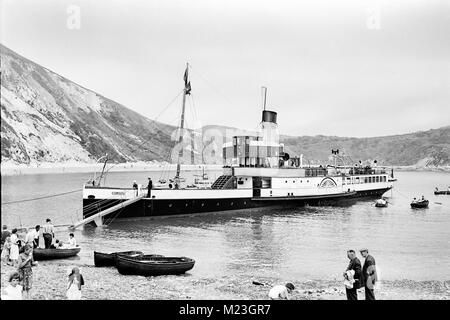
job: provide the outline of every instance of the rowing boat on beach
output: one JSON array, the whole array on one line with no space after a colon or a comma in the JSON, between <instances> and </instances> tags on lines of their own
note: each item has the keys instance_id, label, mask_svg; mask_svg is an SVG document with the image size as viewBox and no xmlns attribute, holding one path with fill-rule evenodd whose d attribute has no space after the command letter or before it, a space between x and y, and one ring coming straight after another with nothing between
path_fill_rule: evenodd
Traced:
<instances>
[{"instance_id":1,"label":"rowing boat on beach","mask_svg":"<svg viewBox=\"0 0 450 320\"><path fill-rule=\"evenodd\" d=\"M79 247L74 247L76 248L58 249L49 249L37 248L33 249L33 259L36 261L45 260L62 259L71 257L75 256L80 252L81 248Z\"/></svg>"},{"instance_id":2,"label":"rowing boat on beach","mask_svg":"<svg viewBox=\"0 0 450 320\"><path fill-rule=\"evenodd\" d=\"M185 257L165 257L143 256L132 258L121 255L117 256L117 268L120 274L127 275L157 276L160 275L173 275L182 274L194 267L195 260Z\"/></svg>"},{"instance_id":3,"label":"rowing boat on beach","mask_svg":"<svg viewBox=\"0 0 450 320\"><path fill-rule=\"evenodd\" d=\"M116 266L117 255L123 255L131 257L136 257L144 254L140 251L129 251L119 252L109 253L105 253L94 251L94 263L96 267Z\"/></svg>"}]
</instances>

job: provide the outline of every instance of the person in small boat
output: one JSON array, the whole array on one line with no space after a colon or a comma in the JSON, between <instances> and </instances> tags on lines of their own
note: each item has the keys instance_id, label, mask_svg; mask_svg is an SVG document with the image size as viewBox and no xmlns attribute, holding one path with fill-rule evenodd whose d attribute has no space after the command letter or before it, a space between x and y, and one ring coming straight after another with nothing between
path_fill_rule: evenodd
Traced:
<instances>
[{"instance_id":1,"label":"person in small boat","mask_svg":"<svg viewBox=\"0 0 450 320\"><path fill-rule=\"evenodd\" d=\"M54 231L54 227L52 223L51 224L51 219L47 218L46 221L46 222L43 227L43 235L46 249L50 248L51 245L53 241L54 235L55 237Z\"/></svg>"},{"instance_id":2,"label":"person in small boat","mask_svg":"<svg viewBox=\"0 0 450 320\"><path fill-rule=\"evenodd\" d=\"M17 271L10 273L8 281L10 283L4 288L3 293L1 296L1 300L22 300L23 296L22 295L23 288L20 284L20 277L19 273Z\"/></svg>"},{"instance_id":3,"label":"person in small boat","mask_svg":"<svg viewBox=\"0 0 450 320\"><path fill-rule=\"evenodd\" d=\"M10 255L9 257L13 266L15 267L17 264L17 263L19 256L19 240L17 234L17 230L18 229L14 228L10 237L11 245L10 251Z\"/></svg>"},{"instance_id":4,"label":"person in small boat","mask_svg":"<svg viewBox=\"0 0 450 320\"><path fill-rule=\"evenodd\" d=\"M422 196L421 201L425 201L425 199L423 195Z\"/></svg>"},{"instance_id":5,"label":"person in small boat","mask_svg":"<svg viewBox=\"0 0 450 320\"><path fill-rule=\"evenodd\" d=\"M277 285L270 289L269 294L268 294L271 300L289 300L290 298L290 294L295 288L293 284L292 283L288 283L285 285Z\"/></svg>"},{"instance_id":6,"label":"person in small boat","mask_svg":"<svg viewBox=\"0 0 450 320\"><path fill-rule=\"evenodd\" d=\"M64 249L65 247L64 248L64 243L58 239L56 239L55 243L54 248L59 249Z\"/></svg>"},{"instance_id":7,"label":"person in small boat","mask_svg":"<svg viewBox=\"0 0 450 320\"><path fill-rule=\"evenodd\" d=\"M8 236L3 246L3 249L1 253L1 259L6 265L10 265L10 254L11 244L11 240L10 236Z\"/></svg>"},{"instance_id":8,"label":"person in small boat","mask_svg":"<svg viewBox=\"0 0 450 320\"><path fill-rule=\"evenodd\" d=\"M68 277L68 283L66 295L69 301L70 300L80 300L81 298L81 286L84 285L84 280L82 275L78 267L75 267L69 272Z\"/></svg>"},{"instance_id":9,"label":"person in small boat","mask_svg":"<svg viewBox=\"0 0 450 320\"><path fill-rule=\"evenodd\" d=\"M29 245L24 245L24 252L20 254L18 262L18 271L22 279L23 291L26 299L28 299L30 291L32 288L33 273L32 272L32 266L36 266L38 263L33 261L32 247Z\"/></svg>"},{"instance_id":10,"label":"person in small boat","mask_svg":"<svg viewBox=\"0 0 450 320\"><path fill-rule=\"evenodd\" d=\"M415 197L412 202L413 203L417 203L417 199Z\"/></svg>"},{"instance_id":11,"label":"person in small boat","mask_svg":"<svg viewBox=\"0 0 450 320\"><path fill-rule=\"evenodd\" d=\"M77 245L76 239L74 238L74 234L72 233L69 234L68 247L71 248L75 248Z\"/></svg>"},{"instance_id":12,"label":"person in small boat","mask_svg":"<svg viewBox=\"0 0 450 320\"><path fill-rule=\"evenodd\" d=\"M148 181L148 185L147 190L148 188L147 194L147 198L151 198L152 182L152 180L149 176Z\"/></svg>"}]
</instances>

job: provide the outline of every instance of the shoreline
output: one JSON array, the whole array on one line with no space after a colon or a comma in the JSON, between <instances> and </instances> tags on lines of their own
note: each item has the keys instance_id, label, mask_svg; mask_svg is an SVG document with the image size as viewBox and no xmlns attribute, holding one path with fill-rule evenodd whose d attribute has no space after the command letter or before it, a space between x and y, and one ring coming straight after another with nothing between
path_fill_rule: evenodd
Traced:
<instances>
[{"instance_id":1,"label":"shoreline","mask_svg":"<svg viewBox=\"0 0 450 320\"><path fill-rule=\"evenodd\" d=\"M9 165L1 166L1 176L35 175L42 174L53 174L76 173L87 173L102 172L103 164L99 164L48 164L37 166L13 166ZM148 163L142 162L138 162L136 163L125 163L111 164L107 165L106 169L109 172L129 172L152 171L160 171L165 170L172 171L176 171L176 164L169 164L149 162ZM199 171L202 167L206 170L221 170L224 165L181 165L182 171Z\"/></svg>"},{"instance_id":2,"label":"shoreline","mask_svg":"<svg viewBox=\"0 0 450 320\"><path fill-rule=\"evenodd\" d=\"M93 164L77 163L47 163L33 166L25 165L10 165L12 164L1 165L1 176L35 175L40 174L53 174L76 173L88 173L101 172L103 165L102 163ZM106 169L110 168L109 172L128 172L151 171L156 171L167 170L172 171L176 170L176 164L149 162L136 162L132 163L120 163L107 165ZM395 171L426 172L450 172L450 166L432 167L421 167L412 165L414 166L388 166L388 168L393 168L395 175ZM197 165L181 165L183 171L197 171L204 167L207 170L221 170L223 165L215 164Z\"/></svg>"},{"instance_id":3,"label":"shoreline","mask_svg":"<svg viewBox=\"0 0 450 320\"><path fill-rule=\"evenodd\" d=\"M41 261L38 266L33 267L33 286L29 296L33 300L66 300L65 291L66 287L67 269L76 266L80 267L86 284L82 287L82 300L172 300L176 299L185 300L195 299L202 300L220 299L231 300L237 299L250 300L268 300L268 293L272 285L286 282L286 279L265 278L261 279L242 279L234 277L208 278L189 273L183 275L173 276L144 277L140 276L126 276L119 274L115 267L97 268L92 265L81 264L76 260L67 259L56 261ZM419 281L403 279L404 280L380 280L375 291L377 300L450 300L450 280L439 280ZM291 300L346 300L345 290L342 281L332 280L321 280L291 279L296 288L291 296ZM1 273L1 284L2 288L6 287L8 274L16 269L2 264ZM358 289L358 299L364 300L364 289ZM271 285L252 285L253 280L261 281Z\"/></svg>"}]
</instances>

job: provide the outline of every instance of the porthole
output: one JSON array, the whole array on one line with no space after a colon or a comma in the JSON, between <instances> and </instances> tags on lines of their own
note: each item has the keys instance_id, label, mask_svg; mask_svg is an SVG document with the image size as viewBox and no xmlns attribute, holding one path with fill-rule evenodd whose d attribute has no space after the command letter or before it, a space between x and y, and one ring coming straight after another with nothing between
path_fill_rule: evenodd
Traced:
<instances>
[{"instance_id":1,"label":"porthole","mask_svg":"<svg viewBox=\"0 0 450 320\"><path fill-rule=\"evenodd\" d=\"M202 203L201 205L203 208L204 204L204 203Z\"/></svg>"},{"instance_id":2,"label":"porthole","mask_svg":"<svg viewBox=\"0 0 450 320\"><path fill-rule=\"evenodd\" d=\"M187 208L188 204L188 203L186 203L185 205Z\"/></svg>"},{"instance_id":3,"label":"porthole","mask_svg":"<svg viewBox=\"0 0 450 320\"><path fill-rule=\"evenodd\" d=\"M172 204L167 205L170 207L172 207Z\"/></svg>"},{"instance_id":4,"label":"porthole","mask_svg":"<svg viewBox=\"0 0 450 320\"><path fill-rule=\"evenodd\" d=\"M233 202L231 202L230 205L233 206Z\"/></svg>"},{"instance_id":5,"label":"porthole","mask_svg":"<svg viewBox=\"0 0 450 320\"><path fill-rule=\"evenodd\" d=\"M247 204L245 200L244 203L245 206Z\"/></svg>"},{"instance_id":6,"label":"porthole","mask_svg":"<svg viewBox=\"0 0 450 320\"><path fill-rule=\"evenodd\" d=\"M219 206L220 205L218 201L216 205Z\"/></svg>"}]
</instances>

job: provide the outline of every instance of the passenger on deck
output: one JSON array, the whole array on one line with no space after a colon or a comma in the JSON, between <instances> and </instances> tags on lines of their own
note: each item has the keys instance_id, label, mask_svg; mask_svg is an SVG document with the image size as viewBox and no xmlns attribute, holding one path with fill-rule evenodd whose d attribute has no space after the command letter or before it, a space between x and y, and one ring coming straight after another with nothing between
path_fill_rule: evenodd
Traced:
<instances>
[{"instance_id":1,"label":"passenger on deck","mask_svg":"<svg viewBox=\"0 0 450 320\"><path fill-rule=\"evenodd\" d=\"M152 182L152 180L149 176L148 181L148 185L147 190L148 188L147 194L147 198L151 198Z\"/></svg>"},{"instance_id":2,"label":"passenger on deck","mask_svg":"<svg viewBox=\"0 0 450 320\"><path fill-rule=\"evenodd\" d=\"M133 181L133 189L137 190L136 191L136 196L138 196L138 186L136 181Z\"/></svg>"}]
</instances>

